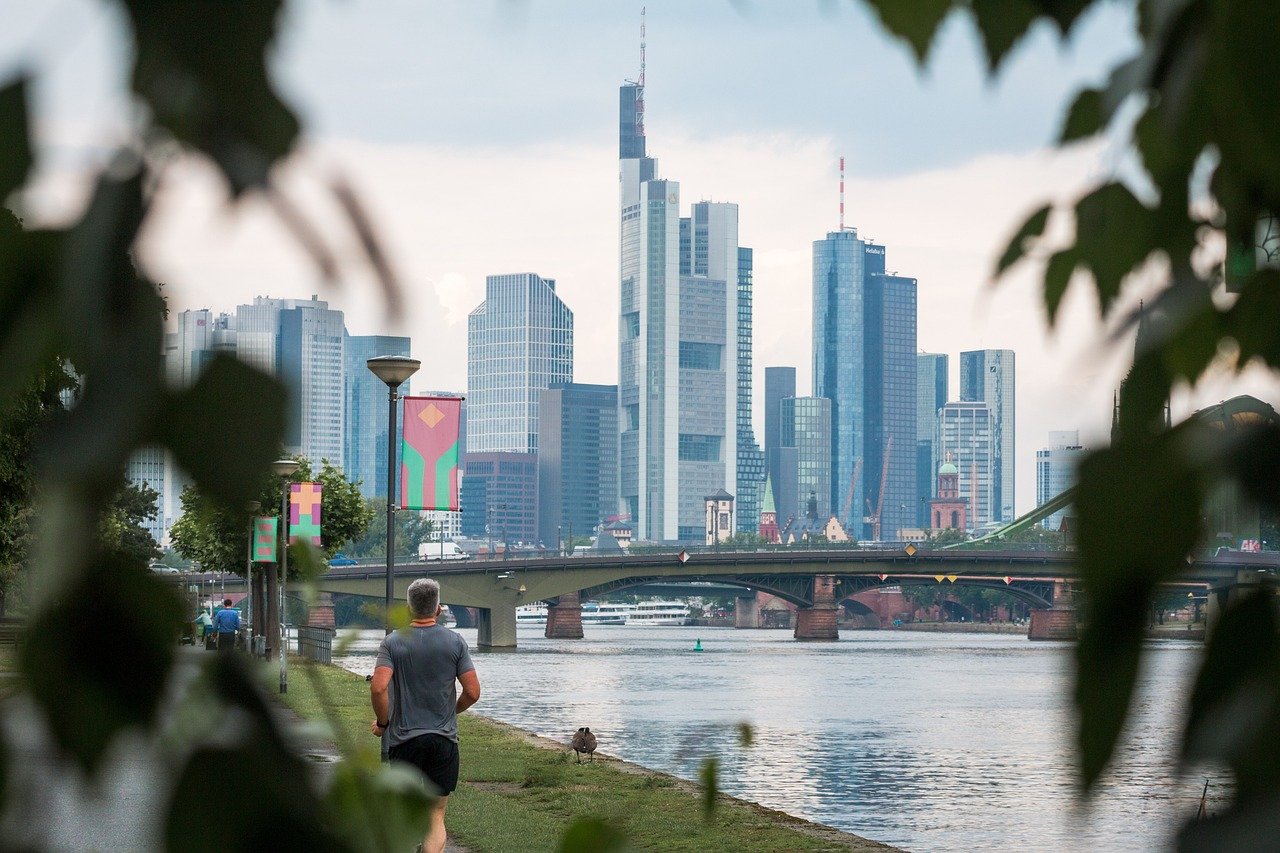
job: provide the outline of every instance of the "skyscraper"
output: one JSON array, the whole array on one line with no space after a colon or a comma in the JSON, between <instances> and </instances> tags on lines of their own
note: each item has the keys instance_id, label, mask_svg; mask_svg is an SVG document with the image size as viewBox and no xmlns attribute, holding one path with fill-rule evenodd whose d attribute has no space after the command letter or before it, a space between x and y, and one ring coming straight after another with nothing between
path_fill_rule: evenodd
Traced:
<instances>
[{"instance_id":1,"label":"skyscraper","mask_svg":"<svg viewBox=\"0 0 1280 853\"><path fill-rule=\"evenodd\" d=\"M917 370L917 408L916 463L918 499L920 510L917 522L922 528L928 528L930 524L929 499L935 497L937 482L936 473L942 461L935 444L937 431L938 411L947 401L949 396L949 358L946 354L918 353L916 358Z\"/></svg>"},{"instance_id":2,"label":"skyscraper","mask_svg":"<svg viewBox=\"0 0 1280 853\"><path fill-rule=\"evenodd\" d=\"M317 470L325 459L341 466L344 440L344 324L342 312L328 308L327 302L289 300L292 304L279 310L278 376L290 392L286 421L285 451L299 453L309 459Z\"/></svg>"},{"instance_id":3,"label":"skyscraper","mask_svg":"<svg viewBox=\"0 0 1280 853\"><path fill-rule=\"evenodd\" d=\"M972 529L993 521L992 509L997 495L995 488L995 469L994 417L986 404L981 402L954 401L944 404L939 413L937 439L938 448L945 463L949 462L957 468L958 496L968 501L967 522Z\"/></svg>"},{"instance_id":4,"label":"skyscraper","mask_svg":"<svg viewBox=\"0 0 1280 853\"><path fill-rule=\"evenodd\" d=\"M825 239L814 242L813 292L814 395L832 400L832 476L830 506L848 530L872 536L876 524L868 523L878 510L882 513L879 525L881 538L893 538L898 530L912 526L918 516L916 478L916 280L886 271L884 246L859 239L854 228L829 233Z\"/></svg>"},{"instance_id":5,"label":"skyscraper","mask_svg":"<svg viewBox=\"0 0 1280 853\"><path fill-rule=\"evenodd\" d=\"M656 161L646 155L643 131L643 82L624 85L620 91L620 197L619 492L621 508L629 516L638 539L701 542L705 537L705 496L725 488L739 491L739 529L755 529L764 465L750 428L750 328L751 254L738 246L738 208L735 204L703 202L692 206L689 217L679 216L679 183L656 178Z\"/></svg>"},{"instance_id":6,"label":"skyscraper","mask_svg":"<svg viewBox=\"0 0 1280 853\"><path fill-rule=\"evenodd\" d=\"M783 399L796 396L796 371L794 367L778 366L765 368L764 402L765 406L765 443L766 465L774 496L779 526L784 526L787 519L797 514L798 502L794 487L796 461L794 448L785 447L782 443L782 413L781 404ZM784 471L788 472L787 477L782 476Z\"/></svg>"},{"instance_id":7,"label":"skyscraper","mask_svg":"<svg viewBox=\"0 0 1280 853\"><path fill-rule=\"evenodd\" d=\"M794 450L794 469L781 472L791 483L790 489L796 496L796 506L787 509L787 518L780 522L780 527L803 515L802 509L808 506L811 496L816 502L816 520L824 522L833 515L831 504L831 479L833 467L831 457L831 415L833 407L829 399L817 397L789 397L781 400L780 406L781 442L784 447Z\"/></svg>"},{"instance_id":8,"label":"skyscraper","mask_svg":"<svg viewBox=\"0 0 1280 853\"><path fill-rule=\"evenodd\" d=\"M530 273L487 276L485 299L468 317L468 452L537 452L539 392L553 384L571 382L573 366L573 314L555 292L555 281Z\"/></svg>"},{"instance_id":9,"label":"skyscraper","mask_svg":"<svg viewBox=\"0 0 1280 853\"><path fill-rule=\"evenodd\" d=\"M983 401L990 408L993 419L992 427L995 458L994 483L995 495L991 520L1011 522L1015 517L1015 354L1011 349L966 351L961 353L960 369L961 401Z\"/></svg>"},{"instance_id":10,"label":"skyscraper","mask_svg":"<svg viewBox=\"0 0 1280 853\"><path fill-rule=\"evenodd\" d=\"M606 517L617 515L617 386L569 383L553 386L540 393L538 476L539 539L549 547L570 535L588 536Z\"/></svg>"},{"instance_id":11,"label":"skyscraper","mask_svg":"<svg viewBox=\"0 0 1280 853\"><path fill-rule=\"evenodd\" d=\"M352 336L344 332L344 409L345 428L342 467L348 479L360 482L361 493L368 498L384 498L387 494L387 433L388 429L387 386L366 367L367 359L380 356L411 356L410 338L398 336ZM398 390L402 396L411 394L409 379ZM395 446L399 447L398 435Z\"/></svg>"},{"instance_id":12,"label":"skyscraper","mask_svg":"<svg viewBox=\"0 0 1280 853\"><path fill-rule=\"evenodd\" d=\"M1041 506L1075 485L1077 467L1088 453L1080 444L1078 431L1050 431L1047 447L1036 451L1036 478L1037 488L1036 505ZM1057 511L1040 522L1044 528L1050 530L1059 530L1066 511Z\"/></svg>"}]
</instances>

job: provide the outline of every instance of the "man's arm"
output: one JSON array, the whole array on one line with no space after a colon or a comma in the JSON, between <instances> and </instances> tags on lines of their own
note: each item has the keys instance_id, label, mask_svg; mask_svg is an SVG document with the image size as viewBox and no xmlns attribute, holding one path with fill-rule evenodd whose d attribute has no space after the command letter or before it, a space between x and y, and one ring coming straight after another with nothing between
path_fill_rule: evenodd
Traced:
<instances>
[{"instance_id":1,"label":"man's arm","mask_svg":"<svg viewBox=\"0 0 1280 853\"><path fill-rule=\"evenodd\" d=\"M372 733L376 736L381 737L389 723L389 695L388 690L393 671L390 666L377 666L374 671L370 684L371 690L371 702L375 717L371 729Z\"/></svg>"},{"instance_id":2,"label":"man's arm","mask_svg":"<svg viewBox=\"0 0 1280 853\"><path fill-rule=\"evenodd\" d=\"M472 669L459 675L458 680L462 687L462 691L456 702L456 712L460 713L475 704L480 697L481 691L479 679L476 670Z\"/></svg>"}]
</instances>

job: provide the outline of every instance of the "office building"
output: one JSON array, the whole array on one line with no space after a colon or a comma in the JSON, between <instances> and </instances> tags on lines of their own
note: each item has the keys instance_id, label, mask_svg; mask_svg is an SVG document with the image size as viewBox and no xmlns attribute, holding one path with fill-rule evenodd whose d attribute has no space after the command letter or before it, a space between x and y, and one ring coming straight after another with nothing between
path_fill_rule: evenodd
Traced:
<instances>
[{"instance_id":1,"label":"office building","mask_svg":"<svg viewBox=\"0 0 1280 853\"><path fill-rule=\"evenodd\" d=\"M935 445L939 409L946 403L949 397L949 358L946 354L918 353L916 357L917 375L917 406L916 461L918 499L920 512L917 522L921 528L930 527L929 499L937 496L937 471L942 461Z\"/></svg>"},{"instance_id":2,"label":"office building","mask_svg":"<svg viewBox=\"0 0 1280 853\"><path fill-rule=\"evenodd\" d=\"M813 309L814 395L832 400L832 478L829 502L844 527L867 538L879 532L882 539L895 537L898 530L913 526L919 517L916 460L917 378L915 369L917 280L886 271L884 246L860 239L852 228L830 233L813 244Z\"/></svg>"},{"instance_id":3,"label":"office building","mask_svg":"<svg viewBox=\"0 0 1280 853\"><path fill-rule=\"evenodd\" d=\"M832 473L831 442L833 405L829 399L818 397L787 397L780 401L781 446L793 452L783 458L784 465L781 475L789 482L788 493L796 495L796 503L785 510L785 519L779 523L784 529L803 515L810 515L824 523L834 514L831 503L831 481Z\"/></svg>"},{"instance_id":4,"label":"office building","mask_svg":"<svg viewBox=\"0 0 1280 853\"><path fill-rule=\"evenodd\" d=\"M504 546L537 546L537 455L532 453L498 452L468 452L464 458L465 475L460 486L461 526L463 535L471 539L493 541L495 551Z\"/></svg>"},{"instance_id":5,"label":"office building","mask_svg":"<svg viewBox=\"0 0 1280 853\"><path fill-rule=\"evenodd\" d=\"M576 536L589 536L598 525L617 514L617 460L618 442L616 386L568 383L555 385L540 392L538 452L538 529L540 541L548 546L565 540L571 533Z\"/></svg>"},{"instance_id":6,"label":"office building","mask_svg":"<svg viewBox=\"0 0 1280 853\"><path fill-rule=\"evenodd\" d=\"M366 498L385 499L387 494L388 400L388 387L367 368L367 359L384 356L411 356L410 338L400 336L354 336L344 332L344 414L345 428L342 467L348 479L359 483L361 492ZM406 396L412 393L411 379L399 386L399 395ZM398 422L394 447L400 447L400 426Z\"/></svg>"},{"instance_id":7,"label":"office building","mask_svg":"<svg viewBox=\"0 0 1280 853\"><path fill-rule=\"evenodd\" d=\"M787 366L765 367L764 396L764 436L766 469L771 485L779 525L785 524L786 519L795 512L796 504L793 477L783 478L783 446L781 440L781 400L796 396L796 368ZM788 459L786 467L789 472L794 470L795 461L793 452Z\"/></svg>"},{"instance_id":8,"label":"office building","mask_svg":"<svg viewBox=\"0 0 1280 853\"><path fill-rule=\"evenodd\" d=\"M736 518L736 532L754 534L758 529L766 476L764 452L756 441L752 422L753 348L753 252L751 248L738 247L737 334L737 419Z\"/></svg>"},{"instance_id":9,"label":"office building","mask_svg":"<svg viewBox=\"0 0 1280 853\"><path fill-rule=\"evenodd\" d=\"M995 499L990 520L1007 522L1015 519L1015 437L1016 433L1015 410L1015 354L1011 349L964 351L960 356L960 400L965 401L980 401L986 403L991 412L995 459L994 478Z\"/></svg>"},{"instance_id":10,"label":"office building","mask_svg":"<svg viewBox=\"0 0 1280 853\"><path fill-rule=\"evenodd\" d=\"M157 493L155 517L144 521L143 525L156 542L163 547L168 546L168 531L178 516L166 507L167 486L173 464L164 448L156 445L147 445L136 450L130 457L126 465L125 478L131 485L150 488Z\"/></svg>"},{"instance_id":11,"label":"office building","mask_svg":"<svg viewBox=\"0 0 1280 853\"><path fill-rule=\"evenodd\" d=\"M1076 481L1077 468L1088 452L1080 444L1078 431L1050 431L1048 446L1036 451L1036 482L1037 486L1036 505L1042 506L1073 486ZM1042 520L1041 525L1046 529L1055 531L1060 529L1067 511L1060 510Z\"/></svg>"},{"instance_id":12,"label":"office building","mask_svg":"<svg viewBox=\"0 0 1280 853\"><path fill-rule=\"evenodd\" d=\"M555 281L530 273L487 276L485 300L468 316L467 372L468 382L469 451L531 453L537 451L539 393L554 384L572 382L573 361L573 314L555 292Z\"/></svg>"},{"instance_id":13,"label":"office building","mask_svg":"<svg viewBox=\"0 0 1280 853\"><path fill-rule=\"evenodd\" d=\"M994 521L993 509L997 496L995 489L996 468L995 463L994 418L986 403L965 401L945 403L939 413L937 439L938 450L943 455L944 463L950 461L956 468L957 490L955 497L967 501L967 519L970 529L980 527Z\"/></svg>"}]
</instances>

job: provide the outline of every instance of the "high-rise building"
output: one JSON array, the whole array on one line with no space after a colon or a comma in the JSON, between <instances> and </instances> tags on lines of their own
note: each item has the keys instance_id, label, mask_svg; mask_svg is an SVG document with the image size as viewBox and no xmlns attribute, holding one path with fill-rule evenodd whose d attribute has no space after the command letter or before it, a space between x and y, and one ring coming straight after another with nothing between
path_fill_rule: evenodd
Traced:
<instances>
[{"instance_id":1,"label":"high-rise building","mask_svg":"<svg viewBox=\"0 0 1280 853\"><path fill-rule=\"evenodd\" d=\"M166 487L172 462L163 448L157 445L147 445L135 451L130 457L126 466L125 479L134 486L146 486L157 493L155 518L144 521L144 526L158 544L166 547L168 530L176 519L176 514L167 515L165 499L167 492Z\"/></svg>"},{"instance_id":2,"label":"high-rise building","mask_svg":"<svg viewBox=\"0 0 1280 853\"><path fill-rule=\"evenodd\" d=\"M942 461L935 445L939 409L946 403L949 397L949 358L946 354L918 353L916 358L917 370L917 407L916 462L918 498L920 511L917 522L923 529L931 525L929 500L936 496L937 479L936 473Z\"/></svg>"},{"instance_id":3,"label":"high-rise building","mask_svg":"<svg viewBox=\"0 0 1280 853\"><path fill-rule=\"evenodd\" d=\"M637 538L644 540L701 542L705 537L705 495L735 487L740 495L739 529L754 529L758 518L764 464L750 429L751 333L749 300L751 288L750 253L738 245L738 208L735 204L703 202L692 206L690 215L681 220L678 182L656 179L656 161L647 156L643 132L644 84L631 82L620 88L620 192L619 497L622 511L629 516Z\"/></svg>"},{"instance_id":4,"label":"high-rise building","mask_svg":"<svg viewBox=\"0 0 1280 853\"><path fill-rule=\"evenodd\" d=\"M1036 452L1036 478L1037 488L1036 505L1041 506L1075 485L1077 468L1088 452L1080 444L1078 431L1050 431L1047 447ZM1049 530L1059 530L1067 511L1061 509L1041 521L1042 526Z\"/></svg>"},{"instance_id":5,"label":"high-rise building","mask_svg":"<svg viewBox=\"0 0 1280 853\"><path fill-rule=\"evenodd\" d=\"M532 453L537 451L539 392L553 384L571 382L573 366L573 314L555 292L555 281L530 273L487 276L485 300L468 316L468 450L475 453L500 452Z\"/></svg>"},{"instance_id":6,"label":"high-rise building","mask_svg":"<svg viewBox=\"0 0 1280 853\"><path fill-rule=\"evenodd\" d=\"M317 471L325 459L340 467L342 462L345 430L344 415L344 330L343 312L329 308L326 303L313 300L310 304L299 301L279 310L278 376L289 391L289 403L286 414L285 449L308 458Z\"/></svg>"},{"instance_id":7,"label":"high-rise building","mask_svg":"<svg viewBox=\"0 0 1280 853\"><path fill-rule=\"evenodd\" d=\"M342 467L348 479L360 483L361 493L367 498L385 498L387 494L387 462L388 433L387 386L368 369L366 362L375 356L411 356L410 338L399 336L355 336L344 333L344 411L345 428ZM398 388L402 397L411 393L410 379ZM399 423L394 447L400 447Z\"/></svg>"},{"instance_id":8,"label":"high-rise building","mask_svg":"<svg viewBox=\"0 0 1280 853\"><path fill-rule=\"evenodd\" d=\"M539 538L546 546L562 541L572 533L579 536L589 535L602 522L617 514L617 386L568 383L553 386L540 393L538 453L538 478Z\"/></svg>"},{"instance_id":9,"label":"high-rise building","mask_svg":"<svg viewBox=\"0 0 1280 853\"><path fill-rule=\"evenodd\" d=\"M784 455L781 439L781 402L784 398L796 396L796 368L787 366L765 367L764 397L765 415L765 427L764 436L766 468L773 492L779 525L785 524L786 519L795 512L797 504L794 492L787 489L794 486L790 476L785 482L782 476ZM790 455L786 470L794 470L794 454Z\"/></svg>"},{"instance_id":10,"label":"high-rise building","mask_svg":"<svg viewBox=\"0 0 1280 853\"><path fill-rule=\"evenodd\" d=\"M1012 521L1015 517L1015 437L1016 433L1015 412L1015 354L1011 349L964 351L960 356L960 396L962 401L984 401L991 411L995 460L994 481L995 497L990 521Z\"/></svg>"},{"instance_id":11,"label":"high-rise building","mask_svg":"<svg viewBox=\"0 0 1280 853\"><path fill-rule=\"evenodd\" d=\"M832 403L829 399L818 397L787 397L780 401L781 442L783 447L794 450L794 467L789 470L784 469L781 474L793 483L790 487L791 493L796 495L796 505L787 509L787 520L780 525L804 515L811 502L816 500L816 519L824 522L832 516L831 493L832 461L831 457Z\"/></svg>"},{"instance_id":12,"label":"high-rise building","mask_svg":"<svg viewBox=\"0 0 1280 853\"><path fill-rule=\"evenodd\" d=\"M956 467L958 497L967 500L967 521L971 529L983 526L993 521L993 508L997 495L995 488L995 465L994 418L991 411L984 402L957 401L947 402L939 411L937 444L945 462L950 462Z\"/></svg>"},{"instance_id":13,"label":"high-rise building","mask_svg":"<svg viewBox=\"0 0 1280 853\"><path fill-rule=\"evenodd\" d=\"M855 229L844 229L813 243L813 290L814 395L832 400L832 478L829 504L847 529L869 537L877 525L869 522L878 510L881 538L896 536L896 531L913 525L918 517L916 457L916 280L885 271L885 247L859 238Z\"/></svg>"},{"instance_id":14,"label":"high-rise building","mask_svg":"<svg viewBox=\"0 0 1280 853\"><path fill-rule=\"evenodd\" d=\"M537 455L532 453L498 452L468 452L463 460L466 474L461 484L460 495L463 534L468 538L493 541L495 550L502 544L514 545L537 545Z\"/></svg>"}]
</instances>

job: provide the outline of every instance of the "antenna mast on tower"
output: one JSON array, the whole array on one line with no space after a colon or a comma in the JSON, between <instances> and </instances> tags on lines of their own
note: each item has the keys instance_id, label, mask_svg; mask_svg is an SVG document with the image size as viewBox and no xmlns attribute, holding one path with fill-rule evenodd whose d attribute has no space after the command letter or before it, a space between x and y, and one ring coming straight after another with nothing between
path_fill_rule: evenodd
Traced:
<instances>
[{"instance_id":1,"label":"antenna mast on tower","mask_svg":"<svg viewBox=\"0 0 1280 853\"><path fill-rule=\"evenodd\" d=\"M644 97L645 75L645 15L646 7L642 5L640 31L640 71L638 81L638 87L636 103L636 132L638 136L644 136Z\"/></svg>"},{"instance_id":2,"label":"antenna mast on tower","mask_svg":"<svg viewBox=\"0 0 1280 853\"><path fill-rule=\"evenodd\" d=\"M839 159L839 231L843 232L845 230L844 219L845 208L844 201L844 159L842 155Z\"/></svg>"}]
</instances>

